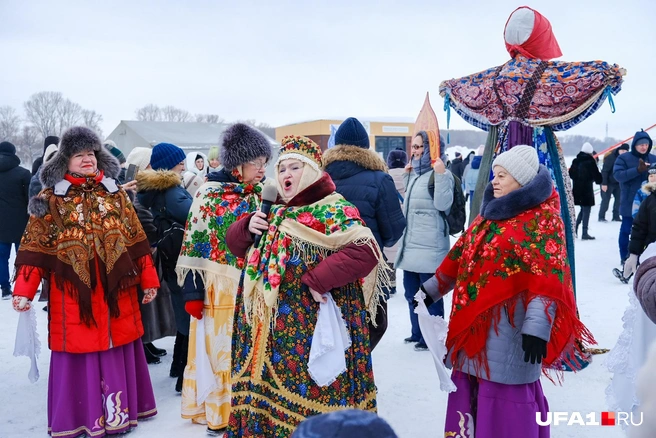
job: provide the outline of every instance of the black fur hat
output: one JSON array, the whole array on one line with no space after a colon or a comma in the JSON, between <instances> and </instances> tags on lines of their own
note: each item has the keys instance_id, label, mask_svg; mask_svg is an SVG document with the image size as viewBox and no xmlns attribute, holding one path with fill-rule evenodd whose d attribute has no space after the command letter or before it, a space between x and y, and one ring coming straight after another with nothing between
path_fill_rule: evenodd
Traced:
<instances>
[{"instance_id":1,"label":"black fur hat","mask_svg":"<svg viewBox=\"0 0 656 438\"><path fill-rule=\"evenodd\" d=\"M241 123L236 123L225 130L220 151L221 161L224 166L227 170L231 170L242 164L260 157L265 157L268 162L272 156L272 146L263 134L248 125Z\"/></svg>"},{"instance_id":2,"label":"black fur hat","mask_svg":"<svg viewBox=\"0 0 656 438\"><path fill-rule=\"evenodd\" d=\"M114 179L118 177L120 170L120 166L119 162L107 149L103 147L100 139L95 132L86 127L76 126L68 129L62 136L58 151L50 161L42 166L40 175L40 179L44 188L48 187L52 187L63 179L67 171L70 157L80 152L91 150L95 152L98 170L104 171L105 175Z\"/></svg>"}]
</instances>

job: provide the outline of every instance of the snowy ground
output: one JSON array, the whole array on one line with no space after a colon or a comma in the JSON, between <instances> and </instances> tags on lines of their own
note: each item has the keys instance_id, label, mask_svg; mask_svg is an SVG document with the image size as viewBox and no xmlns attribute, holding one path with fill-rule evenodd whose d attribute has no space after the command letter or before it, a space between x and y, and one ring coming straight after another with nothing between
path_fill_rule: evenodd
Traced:
<instances>
[{"instance_id":1,"label":"snowy ground","mask_svg":"<svg viewBox=\"0 0 656 438\"><path fill-rule=\"evenodd\" d=\"M391 424L401 438L442 437L447 396L439 391L437 376L429 352L414 352L411 345L404 344L403 339L411 333L408 312L401 285L398 294L389 300L389 329L373 355L375 376L378 387L379 414ZM618 222L598 223L596 207L592 212L590 233L598 238L594 241L577 241L576 251L578 292L578 303L582 319L592 331L601 347L612 348L622 329L621 317L628 302L627 287L613 277L611 271L618 263L617 237L619 228ZM0 301L0 437L47 437L46 410L49 351L45 346L47 339L47 314L41 310L43 303L37 303L40 336L44 346L39 362L41 378L35 385L27 380L28 358L14 358L12 354L18 315L12 310L10 301ZM160 365L150 365L151 376L157 399L159 414L152 420L141 422L130 437L205 437L204 427L180 419L180 397L174 390L175 379L168 377L173 343L173 337L155 342L158 347L166 348L169 352ZM580 412L584 413L607 411L604 391L611 377L604 365L607 355L595 356L593 363L579 374L567 373L563 387L555 386L545 378L542 383L552 411ZM620 427L561 426L552 427L551 437L602 438L623 436Z\"/></svg>"}]
</instances>

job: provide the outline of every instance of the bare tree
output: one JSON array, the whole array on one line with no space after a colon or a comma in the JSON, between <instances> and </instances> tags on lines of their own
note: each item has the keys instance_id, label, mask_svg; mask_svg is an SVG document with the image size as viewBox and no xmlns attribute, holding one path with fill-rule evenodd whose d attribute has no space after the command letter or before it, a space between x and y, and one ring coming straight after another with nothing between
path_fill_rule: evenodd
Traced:
<instances>
[{"instance_id":1,"label":"bare tree","mask_svg":"<svg viewBox=\"0 0 656 438\"><path fill-rule=\"evenodd\" d=\"M24 107L26 115L28 121L32 123L43 137L50 135L56 135L60 134L59 129L59 114L58 109L64 99L61 92L44 91L32 95L29 100L24 103Z\"/></svg>"},{"instance_id":2,"label":"bare tree","mask_svg":"<svg viewBox=\"0 0 656 438\"><path fill-rule=\"evenodd\" d=\"M35 126L24 125L15 138L15 144L17 151L17 155L21 160L22 164L31 165L33 161L33 157L41 156L43 152L42 148L43 138L40 134L40 131Z\"/></svg>"},{"instance_id":3,"label":"bare tree","mask_svg":"<svg viewBox=\"0 0 656 438\"><path fill-rule=\"evenodd\" d=\"M188 122L193 120L192 114L185 110L174 107L169 105L170 106L163 107L162 110L163 120L171 122Z\"/></svg>"},{"instance_id":4,"label":"bare tree","mask_svg":"<svg viewBox=\"0 0 656 438\"><path fill-rule=\"evenodd\" d=\"M162 112L160 108L156 105L153 104L149 104L145 106L136 110L135 113L138 121L162 121Z\"/></svg>"},{"instance_id":5,"label":"bare tree","mask_svg":"<svg viewBox=\"0 0 656 438\"><path fill-rule=\"evenodd\" d=\"M20 118L13 107L9 106L0 106L0 141L15 141L15 139L18 135L20 128Z\"/></svg>"},{"instance_id":6,"label":"bare tree","mask_svg":"<svg viewBox=\"0 0 656 438\"><path fill-rule=\"evenodd\" d=\"M68 99L64 99L60 104L57 109L58 119L58 132L61 133L70 127L75 126L79 124L82 117L82 108L79 104L75 103Z\"/></svg>"},{"instance_id":7,"label":"bare tree","mask_svg":"<svg viewBox=\"0 0 656 438\"><path fill-rule=\"evenodd\" d=\"M218 115L214 114L195 114L196 122L205 123L215 123L213 124L223 123L225 120Z\"/></svg>"},{"instance_id":8,"label":"bare tree","mask_svg":"<svg viewBox=\"0 0 656 438\"><path fill-rule=\"evenodd\" d=\"M82 117L84 125L89 128L93 130L102 138L103 134L100 124L102 123L103 119L102 115L98 114L93 110L82 110Z\"/></svg>"}]
</instances>

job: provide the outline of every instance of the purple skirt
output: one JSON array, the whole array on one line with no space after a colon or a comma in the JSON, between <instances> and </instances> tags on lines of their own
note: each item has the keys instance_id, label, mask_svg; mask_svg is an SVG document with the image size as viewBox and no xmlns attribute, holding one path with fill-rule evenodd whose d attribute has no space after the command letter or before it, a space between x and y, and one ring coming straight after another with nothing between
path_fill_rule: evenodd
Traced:
<instances>
[{"instance_id":1,"label":"purple skirt","mask_svg":"<svg viewBox=\"0 0 656 438\"><path fill-rule=\"evenodd\" d=\"M452 379L458 390L449 394L447 409L445 429L445 436L459 436L465 438L550 438L550 426L538 426L536 419L536 412L541 412L542 418L546 418L549 408L539 380L533 383L513 385L501 384L478 378L455 370L452 374Z\"/></svg>"},{"instance_id":2,"label":"purple skirt","mask_svg":"<svg viewBox=\"0 0 656 438\"><path fill-rule=\"evenodd\" d=\"M100 352L78 354L52 351L48 387L48 432L51 436L70 438L85 434L91 437L98 437L125 432L137 425L137 420L154 416L157 412L149 373L141 340L139 339L125 345Z\"/></svg>"}]
</instances>

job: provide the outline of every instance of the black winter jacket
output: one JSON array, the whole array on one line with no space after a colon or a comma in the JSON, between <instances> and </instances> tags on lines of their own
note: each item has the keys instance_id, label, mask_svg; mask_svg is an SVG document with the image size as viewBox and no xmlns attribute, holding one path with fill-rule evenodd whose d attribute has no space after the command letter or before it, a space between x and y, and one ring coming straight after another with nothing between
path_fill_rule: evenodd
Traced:
<instances>
[{"instance_id":1,"label":"black winter jacket","mask_svg":"<svg viewBox=\"0 0 656 438\"><path fill-rule=\"evenodd\" d=\"M614 178L613 174L613 170L616 160L619 155L619 150L617 149L612 152L612 153L605 157L603 161L602 174L602 185L619 185L619 182Z\"/></svg>"},{"instance_id":2,"label":"black winter jacket","mask_svg":"<svg viewBox=\"0 0 656 438\"><path fill-rule=\"evenodd\" d=\"M29 218L27 209L29 198L29 188L31 176L31 171L20 166L20 159L15 155L10 155L0 154L0 222L3 224L0 227L0 242L7 243L19 243Z\"/></svg>"},{"instance_id":3,"label":"black winter jacket","mask_svg":"<svg viewBox=\"0 0 656 438\"><path fill-rule=\"evenodd\" d=\"M354 146L340 145L326 151L323 156L325 170L332 178L336 186L336 191L357 207L366 226L370 228L380 248L393 246L401 237L406 226L406 220L401 209L397 190L384 162L375 151Z\"/></svg>"},{"instance_id":4,"label":"black winter jacket","mask_svg":"<svg viewBox=\"0 0 656 438\"><path fill-rule=\"evenodd\" d=\"M586 206L591 206L595 205L594 191L593 187L593 183L602 184L602 176L597 166L596 161L593 156L581 151L573 161L569 170L569 174L573 182L573 194L575 205Z\"/></svg>"},{"instance_id":5,"label":"black winter jacket","mask_svg":"<svg viewBox=\"0 0 656 438\"><path fill-rule=\"evenodd\" d=\"M656 242L656 183L647 183L640 189L651 194L641 203L637 214L633 221L632 229L630 238L629 249L629 253L640 255L650 243Z\"/></svg>"}]
</instances>

